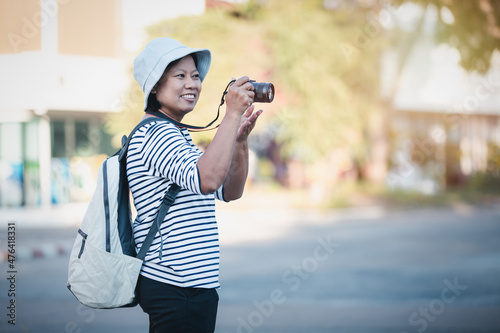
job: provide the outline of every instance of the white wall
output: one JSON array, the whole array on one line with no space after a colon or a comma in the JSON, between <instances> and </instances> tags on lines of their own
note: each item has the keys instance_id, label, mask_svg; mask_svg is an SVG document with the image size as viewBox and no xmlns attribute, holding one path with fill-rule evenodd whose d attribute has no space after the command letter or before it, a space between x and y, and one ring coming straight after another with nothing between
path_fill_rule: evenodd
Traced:
<instances>
[{"instance_id":1,"label":"white wall","mask_svg":"<svg viewBox=\"0 0 500 333\"><path fill-rule=\"evenodd\" d=\"M125 50L131 53L136 53L140 51L142 47L147 41L146 27L163 20L189 15L200 15L204 13L205 9L205 0L140 0L123 0L123 14L124 36L124 46Z\"/></svg>"},{"instance_id":2,"label":"white wall","mask_svg":"<svg viewBox=\"0 0 500 333\"><path fill-rule=\"evenodd\" d=\"M52 14L42 26L42 51L20 53L16 54L0 55L0 89L2 96L0 103L0 122L13 120L11 113L17 110L33 110L41 115L47 110L88 111L101 112L116 111L116 107L130 83L130 71L133 59L147 41L146 27L162 20L185 15L201 15L205 10L205 0L123 0L122 6L123 24L123 46L126 52L122 58L107 58L57 54L57 15Z\"/></svg>"}]
</instances>

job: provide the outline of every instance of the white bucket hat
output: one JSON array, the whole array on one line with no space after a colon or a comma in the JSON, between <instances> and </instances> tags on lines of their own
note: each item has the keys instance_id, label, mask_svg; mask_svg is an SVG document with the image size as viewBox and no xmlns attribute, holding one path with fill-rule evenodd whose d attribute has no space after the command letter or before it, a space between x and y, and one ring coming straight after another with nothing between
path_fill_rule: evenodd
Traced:
<instances>
[{"instance_id":1,"label":"white bucket hat","mask_svg":"<svg viewBox=\"0 0 500 333\"><path fill-rule=\"evenodd\" d=\"M166 68L171 62L191 54L195 55L197 66L201 81L203 81L208 72L211 61L211 52L207 49L197 49L187 47L173 38L164 37L154 39L147 44L144 49L134 60L134 77L141 87L145 95L145 103L144 110L146 110L148 102L148 98L152 89L162 76Z\"/></svg>"}]
</instances>

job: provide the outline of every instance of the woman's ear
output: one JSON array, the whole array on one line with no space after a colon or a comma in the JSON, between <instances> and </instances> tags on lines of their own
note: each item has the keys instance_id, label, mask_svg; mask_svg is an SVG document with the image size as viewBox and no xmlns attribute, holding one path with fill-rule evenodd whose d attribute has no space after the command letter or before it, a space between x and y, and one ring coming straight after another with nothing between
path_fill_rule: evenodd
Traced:
<instances>
[{"instance_id":1,"label":"woman's ear","mask_svg":"<svg viewBox=\"0 0 500 333\"><path fill-rule=\"evenodd\" d=\"M153 87L150 93L155 94L157 93L157 89L158 83L156 83Z\"/></svg>"}]
</instances>

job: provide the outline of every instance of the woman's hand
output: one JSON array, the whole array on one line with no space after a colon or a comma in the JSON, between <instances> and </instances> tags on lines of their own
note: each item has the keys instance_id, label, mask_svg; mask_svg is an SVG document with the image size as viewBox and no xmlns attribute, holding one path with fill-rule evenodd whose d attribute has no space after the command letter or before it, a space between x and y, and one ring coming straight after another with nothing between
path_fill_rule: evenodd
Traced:
<instances>
[{"instance_id":1,"label":"woman's hand","mask_svg":"<svg viewBox=\"0 0 500 333\"><path fill-rule=\"evenodd\" d=\"M243 192L245 182L248 172L248 148L247 139L249 134L255 126L256 120L262 111L254 112L253 100L254 96L253 85L249 82L249 78L245 76L235 81L229 88L226 97L227 106L225 115L213 139L203 154L198 161L197 166L199 172L201 188L204 194L213 193L224 183L224 196L225 200L233 200L239 198Z\"/></svg>"},{"instance_id":2,"label":"woman's hand","mask_svg":"<svg viewBox=\"0 0 500 333\"><path fill-rule=\"evenodd\" d=\"M226 113L231 113L235 112L241 117L249 107L253 104L254 94L254 86L248 81L250 80L248 76L243 76L235 81L229 88L226 97L225 97L227 105L226 109Z\"/></svg>"},{"instance_id":3,"label":"woman's hand","mask_svg":"<svg viewBox=\"0 0 500 333\"><path fill-rule=\"evenodd\" d=\"M253 129L255 126L257 118L262 114L263 110L258 110L257 112L253 113L255 106L251 105L242 116L241 119L240 127L239 127L236 139L237 142L241 142L246 141L250 133Z\"/></svg>"}]
</instances>

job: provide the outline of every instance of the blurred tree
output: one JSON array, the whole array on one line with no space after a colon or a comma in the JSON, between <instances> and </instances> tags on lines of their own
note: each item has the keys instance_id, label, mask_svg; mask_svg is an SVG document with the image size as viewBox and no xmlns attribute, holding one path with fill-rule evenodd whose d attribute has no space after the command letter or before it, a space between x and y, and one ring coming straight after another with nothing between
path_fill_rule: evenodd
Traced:
<instances>
[{"instance_id":1,"label":"blurred tree","mask_svg":"<svg viewBox=\"0 0 500 333\"><path fill-rule=\"evenodd\" d=\"M254 80L273 82L276 88L276 100L271 104L261 106L266 110L255 131L260 134L262 144L271 141L278 145L282 160L292 159L311 164L319 160L328 161L334 150L347 151L359 176L374 180L383 180L388 158L388 125L391 118L391 108L399 77L416 42L422 32L428 6L436 6L440 14L436 29L437 41L449 43L460 51L464 68L484 72L489 68L492 51L500 49L500 1L486 0L395 0L388 4L389 0L372 1L308 0L294 1L280 0L250 1L239 5L208 8L204 15L180 18L159 23L149 29L150 38L165 36L173 37L192 47L209 48L212 52L212 65L204 84L200 100L194 112L185 118L185 122L197 125L205 124L214 117L223 89L232 77L248 75ZM113 117L109 124L113 133L126 133L142 117L143 95L137 84L133 82L129 91L116 106L124 111ZM395 29L389 32L384 29L384 16L392 5L398 6L407 3L415 3L422 7L421 16L410 31ZM380 60L382 53L391 45L399 50L396 78L389 99L383 100L380 95ZM209 142L214 132L192 135L197 142Z\"/></svg>"},{"instance_id":2,"label":"blurred tree","mask_svg":"<svg viewBox=\"0 0 500 333\"><path fill-rule=\"evenodd\" d=\"M256 130L261 136L278 143L283 160L291 158L307 163L312 163L320 159L327 159L334 149L346 149L361 171L371 162L371 149L374 138L372 128L379 128L382 122L379 92L379 60L385 41L379 23L370 16L374 13L373 7L346 4L332 9L319 0L287 1L283 0L249 1L244 4L227 8L209 8L203 16L184 17L159 23L150 28L149 37L169 36L175 38L192 47L209 48L213 56L210 72L204 83L201 98L194 112L185 118L186 122L199 125L207 123L214 115L224 88L231 78L246 75L258 81L274 82L276 89L276 100L271 104L261 106L266 110ZM125 116L118 116L111 122L115 132L131 127L141 113L142 97L135 83L127 102L122 104ZM359 34L360 30L373 32L366 37L361 50L354 56L341 47L347 41L351 41ZM196 141L210 141L212 131L193 136Z\"/></svg>"},{"instance_id":3,"label":"blurred tree","mask_svg":"<svg viewBox=\"0 0 500 333\"><path fill-rule=\"evenodd\" d=\"M461 64L466 70L484 73L488 70L491 64L491 59L492 53L496 50L500 50L500 1L496 0L479 0L475 1L465 0L394 0L394 4L399 5L406 3L415 3L425 8L431 5L435 6L438 10L439 14L436 29L436 38L438 42L444 42L455 48L460 52L461 58ZM422 17L426 14L424 10Z\"/></svg>"}]
</instances>

